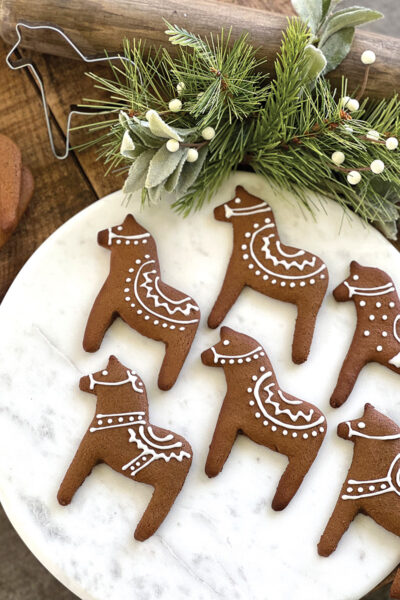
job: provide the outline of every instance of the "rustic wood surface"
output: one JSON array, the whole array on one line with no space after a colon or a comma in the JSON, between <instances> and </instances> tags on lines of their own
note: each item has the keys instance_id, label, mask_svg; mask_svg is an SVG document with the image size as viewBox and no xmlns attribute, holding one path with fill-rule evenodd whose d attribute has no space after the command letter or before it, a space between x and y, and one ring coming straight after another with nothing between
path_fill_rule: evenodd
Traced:
<instances>
[{"instance_id":1,"label":"rustic wood surface","mask_svg":"<svg viewBox=\"0 0 400 600\"><path fill-rule=\"evenodd\" d=\"M79 153L72 152L67 160L59 161L54 158L49 147L38 89L33 79L26 71L12 72L7 68L4 59L9 47L0 41L0 132L9 136L21 147L24 163L30 167L35 179L35 191L34 196L14 235L0 251L0 301L20 269L39 245L66 220L95 200L121 187L123 179L117 175L111 175L104 179L104 167L96 158L94 149ZM0 600L72 600L76 598L47 573L20 541L0 508ZM88 67L73 60L33 53L32 57L44 78L51 112L54 118L55 141L61 148L65 142L66 117L71 104L79 103L82 98L94 96L92 83L84 74ZM231 0L236 5L268 10L283 14L293 14L289 0ZM73 142L77 143L82 140L82 135L73 135ZM101 68L97 66L92 69L101 72ZM393 22L392 32L397 31ZM364 0L363 4L368 4L369 0ZM60 202L60 189L63 193Z\"/></svg>"}]
</instances>

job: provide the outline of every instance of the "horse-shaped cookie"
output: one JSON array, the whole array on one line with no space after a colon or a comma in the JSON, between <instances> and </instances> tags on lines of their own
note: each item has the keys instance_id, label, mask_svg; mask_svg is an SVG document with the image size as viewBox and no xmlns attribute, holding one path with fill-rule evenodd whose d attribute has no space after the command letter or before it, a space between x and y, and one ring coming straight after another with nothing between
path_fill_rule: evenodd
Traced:
<instances>
[{"instance_id":1,"label":"horse-shaped cookie","mask_svg":"<svg viewBox=\"0 0 400 600\"><path fill-rule=\"evenodd\" d=\"M212 328L219 326L245 286L249 287L267 296L297 305L297 315L292 348L292 360L299 365L306 360L309 353L318 312L324 298L328 284L328 270L320 258L304 250L286 246L281 243L272 210L269 205L239 186L236 190L234 199L216 208L214 214L217 220L231 222L234 230L233 250L221 290L208 319L208 325Z\"/></svg>"},{"instance_id":2,"label":"horse-shaped cookie","mask_svg":"<svg viewBox=\"0 0 400 600\"><path fill-rule=\"evenodd\" d=\"M378 411L370 404L366 404L362 418L339 424L337 432L340 437L354 442L354 451L352 463L343 485L335 508L318 545L318 551L321 556L329 556L337 547L340 540L357 514L361 513L369 516L388 531L400 536L400 429L396 423ZM400 599L400 570L398 570L391 588L391 598Z\"/></svg>"},{"instance_id":3,"label":"horse-shaped cookie","mask_svg":"<svg viewBox=\"0 0 400 600\"><path fill-rule=\"evenodd\" d=\"M377 362L400 374L400 302L392 279L382 270L375 268L362 266L353 260L350 267L350 276L333 291L334 297L339 302L351 300L355 303L357 314L357 323L353 339L341 369L336 386L330 401L331 405L336 408L340 406L346 401L354 386L360 371L368 362Z\"/></svg>"},{"instance_id":4,"label":"horse-shaped cookie","mask_svg":"<svg viewBox=\"0 0 400 600\"><path fill-rule=\"evenodd\" d=\"M105 463L118 472L136 481L148 484L154 487L153 496L138 525L134 535L137 540L142 541L150 537L158 528L164 520L182 487L192 462L192 450L188 442L182 437L172 432L153 425L149 422L147 397L144 384L137 374L120 363L115 357L111 355L106 369L80 378L80 390L97 395L97 402L95 415L64 478L58 493L58 499L61 505L68 505L78 489L97 464Z\"/></svg>"},{"instance_id":5,"label":"horse-shaped cookie","mask_svg":"<svg viewBox=\"0 0 400 600\"><path fill-rule=\"evenodd\" d=\"M205 365L223 368L227 384L227 392L220 412L208 455L205 470L208 477L214 477L220 473L229 455L238 434L242 433L255 442L287 456L290 461L281 478L272 503L273 510L283 510L295 494L316 457L326 432L326 420L322 412L315 406L282 391L279 386L271 364L264 350L255 339L226 327L221 327L221 341L202 353L202 360Z\"/></svg>"},{"instance_id":6,"label":"horse-shaped cookie","mask_svg":"<svg viewBox=\"0 0 400 600\"><path fill-rule=\"evenodd\" d=\"M105 333L117 316L121 317L129 326L148 337L166 344L165 357L159 374L158 383L160 389L167 390L173 386L185 361L198 327L200 316L199 308L195 301L190 297L164 283L161 278L156 245L151 235L129 214L121 225L101 231L98 235L98 243L111 251L111 259L110 272L94 303L87 324L83 342L84 349L89 352L94 352L99 349Z\"/></svg>"}]
</instances>

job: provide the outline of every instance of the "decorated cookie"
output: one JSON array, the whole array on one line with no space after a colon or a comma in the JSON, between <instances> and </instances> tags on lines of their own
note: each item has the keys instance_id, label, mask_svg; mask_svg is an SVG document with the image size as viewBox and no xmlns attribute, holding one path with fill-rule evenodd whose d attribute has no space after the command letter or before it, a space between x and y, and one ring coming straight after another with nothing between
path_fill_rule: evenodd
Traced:
<instances>
[{"instance_id":1,"label":"decorated cookie","mask_svg":"<svg viewBox=\"0 0 400 600\"><path fill-rule=\"evenodd\" d=\"M160 389L167 390L173 386L185 361L198 327L200 316L199 307L191 297L169 286L162 281L161 277L156 245L151 235L129 214L121 225L101 231L98 235L98 244L111 251L111 261L110 272L94 303L87 324L83 342L84 349L89 352L97 352L107 330L118 315L131 327L147 337L165 343L166 349L164 360L159 374L158 383Z\"/></svg>"},{"instance_id":2,"label":"decorated cookie","mask_svg":"<svg viewBox=\"0 0 400 600\"><path fill-rule=\"evenodd\" d=\"M300 249L286 246L281 243L272 210L264 201L250 194L239 185L236 190L234 199L216 208L214 214L217 220L231 222L234 229L233 250L227 270L222 288L208 319L209 326L214 329L221 323L244 287L248 286L270 297L294 304L298 310L292 349L292 359L298 365L307 359L312 341L316 318L328 285L328 270L319 257Z\"/></svg>"},{"instance_id":3,"label":"decorated cookie","mask_svg":"<svg viewBox=\"0 0 400 600\"><path fill-rule=\"evenodd\" d=\"M400 535L400 429L397 424L367 403L362 418L339 424L337 432L339 437L353 441L354 445L353 459L333 513L319 542L318 551L321 556L329 556L336 548L341 538L357 514L361 513L369 516L390 532ZM391 597L400 599L400 572L398 570L391 589Z\"/></svg>"},{"instance_id":4,"label":"decorated cookie","mask_svg":"<svg viewBox=\"0 0 400 600\"><path fill-rule=\"evenodd\" d=\"M227 392L220 412L208 455L205 470L209 478L220 474L238 434L242 433L255 442L287 456L289 463L278 485L272 504L273 510L283 510L295 494L316 457L326 432L326 420L323 414L316 406L283 392L280 388L271 364L263 348L255 339L226 327L221 327L221 341L202 353L202 361L205 365L223 368L227 383Z\"/></svg>"},{"instance_id":5,"label":"decorated cookie","mask_svg":"<svg viewBox=\"0 0 400 600\"><path fill-rule=\"evenodd\" d=\"M104 463L123 475L136 481L148 484L154 487L153 496L135 531L135 538L140 541L146 540L157 530L167 515L182 487L192 462L192 452L190 444L182 437L172 432L153 425L149 421L147 396L144 384L136 373L123 365L112 355L105 370L80 378L80 389L97 396L96 412L59 489L58 498L61 505L68 505L78 489L97 464Z\"/></svg>"},{"instance_id":6,"label":"decorated cookie","mask_svg":"<svg viewBox=\"0 0 400 600\"><path fill-rule=\"evenodd\" d=\"M333 291L334 297L339 302L351 300L355 303L357 314L357 323L352 342L341 369L336 386L331 398L330 402L333 407L339 407L346 401L352 390L359 374L364 365L370 362L377 362L400 374L400 302L392 279L382 270L375 268L361 266L354 260L350 266L350 276Z\"/></svg>"}]
</instances>

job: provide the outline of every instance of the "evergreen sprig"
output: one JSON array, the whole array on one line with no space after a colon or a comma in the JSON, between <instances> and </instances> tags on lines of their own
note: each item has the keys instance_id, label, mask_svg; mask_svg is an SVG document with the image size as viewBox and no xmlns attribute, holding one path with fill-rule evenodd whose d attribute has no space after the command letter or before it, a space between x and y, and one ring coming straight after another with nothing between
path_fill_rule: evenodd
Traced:
<instances>
[{"instance_id":1,"label":"evergreen sprig","mask_svg":"<svg viewBox=\"0 0 400 600\"><path fill-rule=\"evenodd\" d=\"M275 61L273 79L260 72L261 61L245 35L232 43L228 31L207 40L167 22L169 41L179 46L178 56L172 57L165 49L156 51L138 42L124 42L124 59L120 64L110 63L112 75L108 80L89 73L98 88L109 93L108 101L88 100L85 105L110 112L110 120L89 126L99 135L92 143L101 143L100 153L111 170L120 167L130 171L124 189L128 194L142 188L142 199L156 202L170 192L174 208L184 214L201 207L235 168L246 167L268 178L277 187L289 189L311 210L306 191L321 192L333 198L365 219L379 224L391 236L399 214L400 180L400 150L389 151L385 144L387 137L400 137L400 103L397 96L377 103L365 100L357 110L349 111L341 99L346 93L347 83L344 79L339 95L322 75L326 62L321 52L312 45L315 36L301 19L291 19L284 34L280 52ZM386 165L384 171L377 176L369 168L371 162L378 159ZM347 178L350 169L363 174L358 185L350 185ZM336 151L344 152L344 164L334 164L332 154ZM371 139L370 130L378 132L380 138Z\"/></svg>"}]
</instances>

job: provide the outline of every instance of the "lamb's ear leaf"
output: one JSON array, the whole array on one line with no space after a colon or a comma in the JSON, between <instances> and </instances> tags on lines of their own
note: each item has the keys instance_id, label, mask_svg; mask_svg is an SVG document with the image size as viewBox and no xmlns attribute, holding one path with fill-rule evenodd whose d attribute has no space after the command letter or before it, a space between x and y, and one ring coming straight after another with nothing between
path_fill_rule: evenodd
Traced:
<instances>
[{"instance_id":1,"label":"lamb's ear leaf","mask_svg":"<svg viewBox=\"0 0 400 600\"><path fill-rule=\"evenodd\" d=\"M156 136L152 134L149 128L140 124L132 123L131 122L130 129L134 138L142 145L148 148L159 148L163 141L163 140Z\"/></svg>"},{"instance_id":2,"label":"lamb's ear leaf","mask_svg":"<svg viewBox=\"0 0 400 600\"><path fill-rule=\"evenodd\" d=\"M331 5L331 0L322 0L322 19L324 19L328 13L329 10Z\"/></svg>"},{"instance_id":3,"label":"lamb's ear leaf","mask_svg":"<svg viewBox=\"0 0 400 600\"><path fill-rule=\"evenodd\" d=\"M208 146L204 146L198 150L198 159L194 162L185 162L179 180L178 184L175 190L178 198L179 197L183 196L186 192L194 183L199 175L207 156L208 150Z\"/></svg>"},{"instance_id":4,"label":"lamb's ear leaf","mask_svg":"<svg viewBox=\"0 0 400 600\"><path fill-rule=\"evenodd\" d=\"M314 36L317 32L322 19L323 7L323 0L291 0L292 6L296 12L300 17L309 27Z\"/></svg>"},{"instance_id":5,"label":"lamb's ear leaf","mask_svg":"<svg viewBox=\"0 0 400 600\"><path fill-rule=\"evenodd\" d=\"M161 200L161 196L163 189L163 184L161 183L158 185L148 189L148 194L149 202L152 204L158 204Z\"/></svg>"},{"instance_id":6,"label":"lamb's ear leaf","mask_svg":"<svg viewBox=\"0 0 400 600\"><path fill-rule=\"evenodd\" d=\"M151 160L155 154L155 150L144 150L134 162L130 168L128 176L126 180L123 189L123 193L130 194L144 187L149 166Z\"/></svg>"},{"instance_id":7,"label":"lamb's ear leaf","mask_svg":"<svg viewBox=\"0 0 400 600\"><path fill-rule=\"evenodd\" d=\"M327 62L325 67L324 74L336 69L346 57L351 48L355 31L355 27L346 27L333 34L322 46L318 46L325 56Z\"/></svg>"},{"instance_id":8,"label":"lamb's ear leaf","mask_svg":"<svg viewBox=\"0 0 400 600\"><path fill-rule=\"evenodd\" d=\"M307 84L315 81L325 68L327 63L326 59L322 51L314 46L310 44L306 46L304 51L304 55L306 59L303 75L303 80L305 84Z\"/></svg>"},{"instance_id":9,"label":"lamb's ear leaf","mask_svg":"<svg viewBox=\"0 0 400 600\"><path fill-rule=\"evenodd\" d=\"M187 157L188 149L186 149L182 156L177 166L171 175L169 176L164 185L165 190L168 192L174 191L179 181L180 176Z\"/></svg>"},{"instance_id":10,"label":"lamb's ear leaf","mask_svg":"<svg viewBox=\"0 0 400 600\"><path fill-rule=\"evenodd\" d=\"M382 18L383 14L378 11L367 8L363 8L358 6L354 6L335 12L329 19L325 27L319 43L320 48L334 33L344 28L356 27L378 19Z\"/></svg>"},{"instance_id":11,"label":"lamb's ear leaf","mask_svg":"<svg viewBox=\"0 0 400 600\"><path fill-rule=\"evenodd\" d=\"M176 130L171 127L166 123L163 120L158 113L154 110L149 110L146 115L149 126L152 133L158 137L170 139L174 139L180 142L183 142L183 138L178 134Z\"/></svg>"},{"instance_id":12,"label":"lamb's ear leaf","mask_svg":"<svg viewBox=\"0 0 400 600\"><path fill-rule=\"evenodd\" d=\"M180 161L185 150L184 148L180 148L175 152L170 152L167 148L165 143L154 155L150 162L145 184L146 188L152 188L164 182L174 171Z\"/></svg>"}]
</instances>

